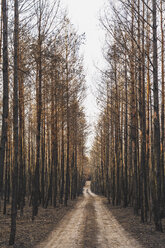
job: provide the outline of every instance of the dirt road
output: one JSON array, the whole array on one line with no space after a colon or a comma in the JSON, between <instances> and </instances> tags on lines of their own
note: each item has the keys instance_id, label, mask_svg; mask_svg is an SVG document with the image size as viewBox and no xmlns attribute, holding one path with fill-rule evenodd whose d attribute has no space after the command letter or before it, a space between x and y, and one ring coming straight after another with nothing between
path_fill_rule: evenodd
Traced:
<instances>
[{"instance_id":1,"label":"dirt road","mask_svg":"<svg viewBox=\"0 0 165 248\"><path fill-rule=\"evenodd\" d=\"M87 182L84 191L84 197L79 201L74 209L64 217L56 228L45 242L40 244L35 248L133 248L141 248L140 244L127 233L117 221L112 214L106 207L102 202L102 198L92 193L90 189L90 182Z\"/></svg>"}]
</instances>

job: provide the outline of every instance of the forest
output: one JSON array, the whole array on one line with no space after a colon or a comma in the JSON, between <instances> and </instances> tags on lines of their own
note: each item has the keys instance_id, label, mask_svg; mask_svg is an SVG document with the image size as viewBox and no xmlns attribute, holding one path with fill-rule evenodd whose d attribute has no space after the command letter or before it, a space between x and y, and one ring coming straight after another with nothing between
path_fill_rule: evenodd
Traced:
<instances>
[{"instance_id":1,"label":"forest","mask_svg":"<svg viewBox=\"0 0 165 248\"><path fill-rule=\"evenodd\" d=\"M87 149L87 140L89 129L84 106L87 85L84 67L84 61L81 49L85 42L85 33L79 34L69 18L67 12L61 5L60 0L49 1L43 0L1 0L0 27L0 172L0 218L10 212L10 229L9 246L15 245L18 215L23 217L28 208L31 212L30 222L34 222L41 208L45 209L60 206L67 207L69 201L82 199L80 195L85 192L86 199L82 206L87 205L88 215L95 219L95 207L101 222L101 217L107 210L94 199L95 195L105 197L111 206L132 207L135 216L140 216L141 223L148 223L154 221L156 231L163 232L163 226L162 222L165 217L165 52L164 30L165 26L165 2L161 0L125 0L109 1L108 7L101 11L99 23L106 33L103 48L103 55L106 62L105 68L97 69L101 79L95 82L97 90L96 98L100 112L98 119L95 125L95 137L89 152ZM75 210L77 221L84 218L83 213ZM91 189L89 183L83 188L87 180L91 179ZM88 221L86 216L86 233L89 227Z\"/></svg>"},{"instance_id":2,"label":"forest","mask_svg":"<svg viewBox=\"0 0 165 248\"><path fill-rule=\"evenodd\" d=\"M165 8L164 1L136 0L119 0L111 8L107 8L103 17L100 18L100 22L105 29L107 34L104 49L104 56L107 63L107 68L101 72L102 78L98 86L98 100L100 103L101 113L96 128L97 134L91 152L90 162L93 173L92 184L92 190L107 197L108 201L114 205L120 205L124 207L133 206L135 216L140 214L142 223L150 221L153 217L155 225L156 231L163 231L162 226L162 220L165 216L165 107L164 103L165 97L164 82L165 78L164 71L164 46Z\"/></svg>"},{"instance_id":3,"label":"forest","mask_svg":"<svg viewBox=\"0 0 165 248\"><path fill-rule=\"evenodd\" d=\"M87 159L85 153L85 146L87 125L83 108L82 103L85 96L85 78L83 70L83 59L79 52L80 45L84 42L84 35L78 35L76 31L68 18L66 12L60 8L60 3L58 0L49 2L45 0L37 1L10 1L2 0L1 25L0 39L1 83L0 106L1 112L0 131L1 129L0 164L0 203L2 214L6 215L6 208L11 207L11 226L10 245L14 244L16 229L16 221L17 213L24 215L24 207L27 203L32 210L31 215L33 221L37 214L39 205L46 209L50 205L56 207L57 202L66 206L69 199L74 199L81 193L84 182L83 171L83 166Z\"/></svg>"}]
</instances>

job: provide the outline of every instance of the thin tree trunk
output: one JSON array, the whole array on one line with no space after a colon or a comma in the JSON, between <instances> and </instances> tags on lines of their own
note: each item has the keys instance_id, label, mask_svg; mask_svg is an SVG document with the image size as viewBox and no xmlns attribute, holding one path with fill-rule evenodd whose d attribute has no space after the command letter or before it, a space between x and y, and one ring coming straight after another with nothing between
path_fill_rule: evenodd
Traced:
<instances>
[{"instance_id":1,"label":"thin tree trunk","mask_svg":"<svg viewBox=\"0 0 165 248\"><path fill-rule=\"evenodd\" d=\"M18 11L18 0L15 0L14 8L15 12L15 16L14 35L14 78L13 103L13 134L14 154L13 164L12 179L12 199L11 218L11 231L10 236L9 245L13 245L15 241L16 229L17 206L17 198L18 178L18 37L19 27L18 22L19 24Z\"/></svg>"},{"instance_id":2,"label":"thin tree trunk","mask_svg":"<svg viewBox=\"0 0 165 248\"><path fill-rule=\"evenodd\" d=\"M124 135L125 139L124 150L125 148L124 152L124 156L125 170L124 177L125 181L124 188L124 207L127 207L128 205L128 176L127 174L128 170L127 172L128 167L127 162L128 160L127 159L128 143L128 99L127 82L127 66L126 57L125 60L125 96L126 98L125 103L126 101L125 106L125 126Z\"/></svg>"},{"instance_id":3,"label":"thin tree trunk","mask_svg":"<svg viewBox=\"0 0 165 248\"><path fill-rule=\"evenodd\" d=\"M154 121L153 119L154 127L154 164L156 171L156 186L155 184L156 189L155 192L156 196L154 200L154 216L155 226L157 231L162 231L162 226L160 212L161 191L161 184L160 163L160 131L159 114L158 85L158 63L157 59L158 55L157 46L157 13L156 0L152 0L153 7L152 12L153 10L153 86L154 106Z\"/></svg>"},{"instance_id":4,"label":"thin tree trunk","mask_svg":"<svg viewBox=\"0 0 165 248\"><path fill-rule=\"evenodd\" d=\"M165 211L165 177L164 179L165 174L164 167L164 162L165 144L164 137L165 133L164 131L165 127L164 118L165 117L164 114L165 109L164 108L165 88L164 85L165 84L164 69L164 35L163 18L163 1L161 0L161 34L161 40L162 38L161 47L161 54L162 52L161 61L162 79L162 95L161 112L161 162L162 180L162 203L164 211Z\"/></svg>"},{"instance_id":5,"label":"thin tree trunk","mask_svg":"<svg viewBox=\"0 0 165 248\"><path fill-rule=\"evenodd\" d=\"M67 42L68 36L66 36L66 72L67 76L66 74L67 79L66 77L67 95L67 109L66 107L67 115L67 156L66 154L67 158L66 173L66 178L65 183L66 181L65 188L65 206L67 206L68 197L69 193L70 174L69 167L70 167L69 164L70 147L70 116L69 99L69 80L68 75L69 77L68 64L68 40Z\"/></svg>"},{"instance_id":6,"label":"thin tree trunk","mask_svg":"<svg viewBox=\"0 0 165 248\"><path fill-rule=\"evenodd\" d=\"M1 142L0 151L0 202L3 190L3 177L4 165L5 151L7 140L8 120L8 116L9 106L8 108L9 101L9 97L8 86L9 82L8 77L8 30L7 11L7 5L6 0L2 0L2 4L3 22L3 105L2 124Z\"/></svg>"},{"instance_id":7,"label":"thin tree trunk","mask_svg":"<svg viewBox=\"0 0 165 248\"><path fill-rule=\"evenodd\" d=\"M61 140L61 182L60 197L60 203L63 204L64 187L64 98L63 87L64 87L62 84L62 108L61 112L62 110L61 119L62 117L61 123L62 127L61 125L61 137L62 135Z\"/></svg>"},{"instance_id":8,"label":"thin tree trunk","mask_svg":"<svg viewBox=\"0 0 165 248\"><path fill-rule=\"evenodd\" d=\"M148 188L147 173L148 169L146 161L146 116L145 97L145 49L144 45L145 31L144 21L143 20L142 31L142 86L141 91L142 97L141 95L142 103L142 135L141 154L141 163L143 178L144 179L143 182L144 183L143 187L144 193L142 190L141 194L144 194L144 201L142 206L140 207L143 208L145 209L141 211L144 212L144 216L142 216L142 221L147 221L148 203L148 197L147 192ZM143 18L145 18L145 6L143 1Z\"/></svg>"},{"instance_id":9,"label":"thin tree trunk","mask_svg":"<svg viewBox=\"0 0 165 248\"><path fill-rule=\"evenodd\" d=\"M33 180L33 184L32 201L33 208L32 211L32 220L38 213L38 207L40 203L40 176L39 172L40 174L39 168L40 170L40 150L41 130L41 122L42 102L42 44L41 25L41 19L42 15L41 12L42 10L40 9L38 29L38 57L39 55L38 62L38 80L37 99L37 126L36 145L36 163L35 172Z\"/></svg>"},{"instance_id":10,"label":"thin tree trunk","mask_svg":"<svg viewBox=\"0 0 165 248\"><path fill-rule=\"evenodd\" d=\"M57 175L58 159L58 111L57 96L58 96L57 91L57 85L55 85L55 114L54 112L55 116L55 131L54 136L55 134L54 140L55 138L54 143L54 195L53 206L56 207L57 201ZM57 79L57 74L56 76L56 81Z\"/></svg>"},{"instance_id":11,"label":"thin tree trunk","mask_svg":"<svg viewBox=\"0 0 165 248\"><path fill-rule=\"evenodd\" d=\"M136 109L136 105L135 82L135 61L134 63L135 56L134 37L134 6L135 8L134 0L132 0L132 15L131 34L132 42L131 47L132 45L131 64L131 85L132 83L131 90L131 132L132 150L132 154L133 158L132 160L134 168L134 188L134 212L137 216L138 214L138 186L137 167L137 148L136 150L137 142L136 133L137 128L136 125L137 121L136 120L137 116Z\"/></svg>"}]
</instances>

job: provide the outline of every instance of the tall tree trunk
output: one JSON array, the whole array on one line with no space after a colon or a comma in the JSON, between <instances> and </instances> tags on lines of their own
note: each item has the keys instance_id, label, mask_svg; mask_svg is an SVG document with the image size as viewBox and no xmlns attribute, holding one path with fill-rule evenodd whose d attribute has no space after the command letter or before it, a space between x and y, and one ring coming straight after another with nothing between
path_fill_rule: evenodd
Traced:
<instances>
[{"instance_id":1,"label":"tall tree trunk","mask_svg":"<svg viewBox=\"0 0 165 248\"><path fill-rule=\"evenodd\" d=\"M1 202L1 197L3 190L3 177L4 165L5 151L7 140L8 120L8 116L9 106L8 108L9 103L8 82L9 81L8 78L8 30L7 11L7 7L6 0L2 0L2 4L3 24L3 105L2 124L1 142L0 151L0 200Z\"/></svg>"},{"instance_id":2,"label":"tall tree trunk","mask_svg":"<svg viewBox=\"0 0 165 248\"><path fill-rule=\"evenodd\" d=\"M158 54L157 47L157 11L156 0L152 0L153 7L152 12L153 10L153 87L154 107L154 121L153 119L154 127L154 164L156 171L156 185L155 183L156 191L155 189L156 196L154 200L154 216L155 226L157 231L162 231L162 226L160 212L161 189L161 184L160 163L160 131L159 114L158 85L158 63L157 58Z\"/></svg>"},{"instance_id":3,"label":"tall tree trunk","mask_svg":"<svg viewBox=\"0 0 165 248\"><path fill-rule=\"evenodd\" d=\"M150 165L150 27L151 26L147 25L147 42L146 46L147 56L148 57L147 60L147 96L146 98L147 102L146 106L147 104L146 111L147 109L146 122L146 166L148 170L147 172L148 188L148 206L150 214L151 214L151 208L149 203L150 199L150 183L149 170L153 167L151 166ZM150 15L148 10L147 13L147 22L150 23Z\"/></svg>"},{"instance_id":4,"label":"tall tree trunk","mask_svg":"<svg viewBox=\"0 0 165 248\"><path fill-rule=\"evenodd\" d=\"M164 211L165 211L165 180L164 176L165 176L164 166L164 162L165 144L164 138L165 132L164 133L165 128L164 117L164 112L165 111L164 106L165 91L164 86L165 82L164 71L164 38L163 15L163 1L161 0L161 34L161 40L162 38L161 45L161 54L162 52L161 61L162 79L162 95L161 112L161 162L162 180L162 203Z\"/></svg>"},{"instance_id":5,"label":"tall tree trunk","mask_svg":"<svg viewBox=\"0 0 165 248\"><path fill-rule=\"evenodd\" d=\"M57 175L58 159L58 103L57 96L58 98L57 90L57 86L56 84L55 86L55 113L54 111L55 117L55 131L54 136L55 134L54 141L54 195L53 206L56 207L57 201ZM57 85L57 74L56 76L56 83Z\"/></svg>"},{"instance_id":6,"label":"tall tree trunk","mask_svg":"<svg viewBox=\"0 0 165 248\"><path fill-rule=\"evenodd\" d=\"M127 87L128 89L127 84L127 62L125 57L125 99L126 97L125 104L125 124L124 137L125 141L124 148L124 159L125 167L124 180L125 178L124 183L125 181L124 188L124 207L127 207L128 205L128 176L127 174L128 170L127 172L128 167L127 162L128 162L127 158L128 144L128 94Z\"/></svg>"},{"instance_id":7,"label":"tall tree trunk","mask_svg":"<svg viewBox=\"0 0 165 248\"><path fill-rule=\"evenodd\" d=\"M32 202L33 207L32 212L32 220L38 213L38 207L40 203L40 173L40 150L41 130L41 122L42 102L42 43L41 26L42 10L40 9L39 17L38 30L38 62L37 60L38 68L38 78L37 101L37 126L36 145L36 164L33 182Z\"/></svg>"},{"instance_id":8,"label":"tall tree trunk","mask_svg":"<svg viewBox=\"0 0 165 248\"><path fill-rule=\"evenodd\" d=\"M116 205L120 205L120 161L119 163L120 156L120 152L119 145L120 147L119 140L120 126L119 109L120 109L119 104L119 93L117 77L117 60L116 47L116 43L115 41L114 52L114 71L115 89L115 113L116 111L115 116L115 153L116 159L115 157L116 169ZM116 32L115 30L115 34L116 36Z\"/></svg>"},{"instance_id":9,"label":"tall tree trunk","mask_svg":"<svg viewBox=\"0 0 165 248\"><path fill-rule=\"evenodd\" d=\"M17 206L17 198L18 178L18 44L19 30L18 4L18 0L15 0L14 8L15 12L15 16L14 33L14 80L13 99L13 137L14 151L14 155L12 173L12 199L11 218L11 231L10 236L9 245L13 245L15 241L16 227Z\"/></svg>"},{"instance_id":10,"label":"tall tree trunk","mask_svg":"<svg viewBox=\"0 0 165 248\"><path fill-rule=\"evenodd\" d=\"M65 202L64 200L65 206L67 206L68 197L69 193L70 174L69 158L70 154L70 115L69 98L69 79L68 62L68 33L66 36L66 84L67 104L66 110L67 112L67 154L66 169L65 192Z\"/></svg>"},{"instance_id":11,"label":"tall tree trunk","mask_svg":"<svg viewBox=\"0 0 165 248\"><path fill-rule=\"evenodd\" d=\"M131 131L132 149L132 154L133 158L132 160L134 168L134 181L133 179L134 188L133 186L134 192L134 212L137 216L138 214L138 191L137 164L137 148L136 150L137 143L137 139L136 134L137 134L136 130L137 130L136 124L137 122L136 120L137 116L136 109L136 105L135 80L135 55L134 36L134 9L135 7L134 0L132 0L132 16L131 33L132 45L131 43L132 48L131 59Z\"/></svg>"},{"instance_id":12,"label":"tall tree trunk","mask_svg":"<svg viewBox=\"0 0 165 248\"><path fill-rule=\"evenodd\" d=\"M110 122L109 115L109 91L108 80L107 83L107 98L106 115L106 149L105 151L106 155L105 162L105 166L106 184L105 182L106 190L106 195L108 199L109 204L110 202L110 186L109 179L110 181L109 176L109 149L110 145L109 144L110 141L109 128L110 130L109 125L109 120Z\"/></svg>"},{"instance_id":13,"label":"tall tree trunk","mask_svg":"<svg viewBox=\"0 0 165 248\"><path fill-rule=\"evenodd\" d=\"M64 187L64 91L63 93L64 89L64 87L62 84L62 103L61 118L61 182L60 197L60 203L63 204Z\"/></svg>"},{"instance_id":14,"label":"tall tree trunk","mask_svg":"<svg viewBox=\"0 0 165 248\"><path fill-rule=\"evenodd\" d=\"M142 130L141 156L141 165L143 177L143 190L140 194L144 194L144 200L143 205L141 205L142 210L142 214L144 212L144 216L140 216L142 217L141 220L143 221L147 221L148 203L148 197L147 193L148 187L148 180L147 182L148 177L147 176L148 166L146 162L146 116L145 97L145 49L144 45L145 39L144 41L145 35L145 25L143 20L142 30L142 86L141 90L142 108L141 119L142 117ZM145 18L145 6L143 1L143 19ZM143 209L144 207L144 210Z\"/></svg>"},{"instance_id":15,"label":"tall tree trunk","mask_svg":"<svg viewBox=\"0 0 165 248\"><path fill-rule=\"evenodd\" d=\"M24 180L25 179L24 177L25 173L24 168L25 170L24 157L24 118L24 90L23 75L20 71L19 73L19 112L19 176L18 195L18 205L21 212L21 215L23 215L23 209L25 201L25 197ZM22 59L20 54L20 59L19 63L21 66Z\"/></svg>"},{"instance_id":16,"label":"tall tree trunk","mask_svg":"<svg viewBox=\"0 0 165 248\"><path fill-rule=\"evenodd\" d=\"M46 136L45 125L45 110L46 106L45 101L45 89L46 91L45 87L46 87L44 84L44 94L43 101L44 101L43 105L44 105L43 107L44 111L43 109L42 126L42 140L41 144L42 156L42 164L41 181L41 199L42 205L44 208L45 200L45 160L46 162L45 155L45 146L46 141L45 136Z\"/></svg>"}]
</instances>

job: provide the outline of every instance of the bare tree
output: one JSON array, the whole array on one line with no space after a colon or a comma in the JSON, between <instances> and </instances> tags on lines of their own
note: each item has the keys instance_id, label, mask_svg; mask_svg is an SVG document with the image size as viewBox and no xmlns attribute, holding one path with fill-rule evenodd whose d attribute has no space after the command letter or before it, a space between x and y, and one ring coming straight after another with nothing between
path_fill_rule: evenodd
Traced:
<instances>
[{"instance_id":1,"label":"bare tree","mask_svg":"<svg viewBox=\"0 0 165 248\"><path fill-rule=\"evenodd\" d=\"M14 80L13 99L13 136L14 156L13 162L12 179L12 200L11 219L11 231L10 236L9 245L13 245L15 241L16 227L17 207L17 200L18 180L18 47L19 27L19 23L18 4L18 0L16 0L14 6L14 17L15 15L14 22Z\"/></svg>"},{"instance_id":2,"label":"bare tree","mask_svg":"<svg viewBox=\"0 0 165 248\"><path fill-rule=\"evenodd\" d=\"M7 5L6 0L4 0L2 1L2 5L3 25L3 106L2 125L1 143L0 150L0 197L2 196L3 188L3 178L4 166L5 156L5 152L7 141L8 120L8 112L9 106L8 108L9 102L9 94L8 89L9 85L8 72L8 29L7 10ZM0 200L1 202L1 198Z\"/></svg>"}]
</instances>

